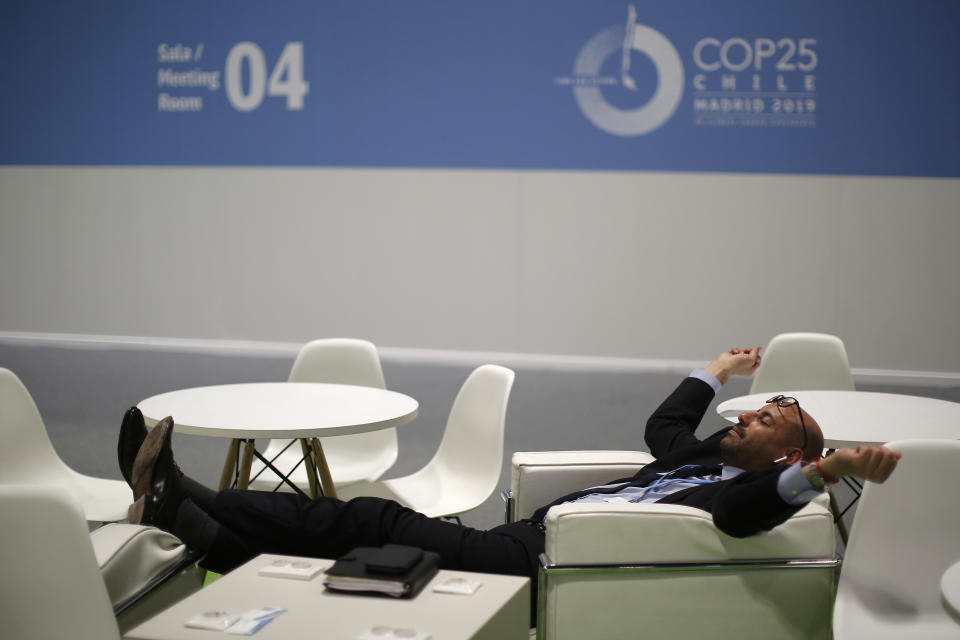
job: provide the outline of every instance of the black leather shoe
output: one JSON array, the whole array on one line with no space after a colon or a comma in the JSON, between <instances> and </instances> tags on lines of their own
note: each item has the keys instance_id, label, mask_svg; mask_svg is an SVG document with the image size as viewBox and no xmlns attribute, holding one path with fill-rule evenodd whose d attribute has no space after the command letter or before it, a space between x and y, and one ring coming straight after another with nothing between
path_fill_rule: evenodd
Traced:
<instances>
[{"instance_id":1,"label":"black leather shoe","mask_svg":"<svg viewBox=\"0 0 960 640\"><path fill-rule=\"evenodd\" d=\"M117 447L118 460L121 473L125 481L132 487L132 470L135 459L148 433L144 421L142 414L138 408L135 406L128 409L124 415L119 435Z\"/></svg>"},{"instance_id":2,"label":"black leather shoe","mask_svg":"<svg viewBox=\"0 0 960 640\"><path fill-rule=\"evenodd\" d=\"M131 479L130 483L133 490L133 497L135 501L147 493L152 481L152 476L162 450L171 448L171 440L173 428L172 418L168 416L156 424L150 431L144 439L133 462L131 469ZM172 459L172 450L170 455Z\"/></svg>"},{"instance_id":3,"label":"black leather shoe","mask_svg":"<svg viewBox=\"0 0 960 640\"><path fill-rule=\"evenodd\" d=\"M172 420L165 418L150 433L145 441L134 467L135 484L147 484L144 492L138 496L135 485L135 501L128 510L128 521L135 524L153 525L168 531L173 529L177 510L184 497L181 486L179 469L174 462L172 450ZM154 431L162 430L155 440L151 440ZM139 477L137 474L138 466L140 462Z\"/></svg>"}]
</instances>

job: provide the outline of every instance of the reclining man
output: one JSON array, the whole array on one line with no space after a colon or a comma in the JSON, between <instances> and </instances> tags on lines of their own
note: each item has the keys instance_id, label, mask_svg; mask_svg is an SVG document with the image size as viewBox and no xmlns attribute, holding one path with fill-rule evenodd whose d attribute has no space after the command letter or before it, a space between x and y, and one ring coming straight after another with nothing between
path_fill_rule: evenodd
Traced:
<instances>
[{"instance_id":1,"label":"reclining man","mask_svg":"<svg viewBox=\"0 0 960 640\"><path fill-rule=\"evenodd\" d=\"M620 499L684 504L710 511L717 526L728 535L743 537L776 527L824 489L826 482L853 475L875 482L884 482L901 456L883 447L863 446L855 450L842 449L820 462L824 439L816 421L793 398L778 396L757 411L740 414L738 423L701 441L693 435L717 390L732 375L751 375L760 364L759 347L727 350L703 369L695 369L649 418L644 438L656 459L631 477L562 497L538 510L533 517L484 531L425 516L391 501L378 498L358 498L347 502L323 497L312 500L298 494L230 490L215 492L184 476L174 462L171 448L172 420L166 418L147 434L140 411L132 407L124 417L117 448L121 469L135 494L129 520L155 525L175 534L189 546L207 553L202 565L223 574L260 553L335 558L358 546L381 546L388 543L409 545L440 553L442 568L530 576L535 586L539 555L544 549L543 519L549 506L563 502Z\"/></svg>"}]
</instances>

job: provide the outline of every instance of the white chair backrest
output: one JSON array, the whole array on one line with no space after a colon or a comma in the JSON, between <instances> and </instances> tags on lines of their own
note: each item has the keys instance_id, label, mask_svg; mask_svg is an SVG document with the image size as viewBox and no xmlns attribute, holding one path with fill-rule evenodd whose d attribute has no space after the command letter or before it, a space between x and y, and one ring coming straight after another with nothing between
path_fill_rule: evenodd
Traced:
<instances>
[{"instance_id":1,"label":"white chair backrest","mask_svg":"<svg viewBox=\"0 0 960 640\"><path fill-rule=\"evenodd\" d=\"M6 638L69 638L73 640L96 640L119 639L119 631L105 586L100 574L81 507L60 488L44 485L24 485L0 484L0 530L2 534L0 545L0 635Z\"/></svg>"},{"instance_id":2,"label":"white chair backrest","mask_svg":"<svg viewBox=\"0 0 960 640\"><path fill-rule=\"evenodd\" d=\"M37 407L29 392L16 375L8 369L0 368L0 450L0 482L56 481L70 471L55 452Z\"/></svg>"},{"instance_id":3,"label":"white chair backrest","mask_svg":"<svg viewBox=\"0 0 960 640\"><path fill-rule=\"evenodd\" d=\"M888 448L903 453L898 466L884 484L866 483L857 508L841 572L834 614L835 638L935 638L960 637L960 626L944 611L939 588L941 576L948 567L960 560L960 501L954 491L960 466L960 440L905 440L887 444Z\"/></svg>"},{"instance_id":4,"label":"white chair backrest","mask_svg":"<svg viewBox=\"0 0 960 640\"><path fill-rule=\"evenodd\" d=\"M386 388L385 381L378 353L374 344L364 340L344 338L331 338L311 341L302 347L292 367L288 382L308 382L348 384L381 388Z\"/></svg>"},{"instance_id":5,"label":"white chair backrest","mask_svg":"<svg viewBox=\"0 0 960 640\"><path fill-rule=\"evenodd\" d=\"M311 341L302 347L291 369L288 381L347 384L385 389L386 385L377 348L373 343L365 340L348 338L325 338ZM369 480L378 477L395 463L398 453L398 439L396 429L392 428L365 433L322 438L325 454L332 467L335 481L339 484L346 478L354 476L353 481L366 475ZM274 458L290 441L275 439L270 442L265 452L268 458ZM286 450L281 459L280 466L291 466L285 461L293 460L300 455L299 445ZM275 476L271 473L264 476L271 481Z\"/></svg>"},{"instance_id":6,"label":"white chair backrest","mask_svg":"<svg viewBox=\"0 0 960 640\"><path fill-rule=\"evenodd\" d=\"M483 502L498 485L502 466L506 410L515 375L513 371L498 365L487 364L479 367L471 373L461 387L452 406L437 453L427 466L435 468L445 483L444 493L455 494L468 502L466 495L480 497L474 506Z\"/></svg>"},{"instance_id":7,"label":"white chair backrest","mask_svg":"<svg viewBox=\"0 0 960 640\"><path fill-rule=\"evenodd\" d=\"M802 332L780 334L774 337L762 352L762 364L754 374L750 393L805 390L854 390L854 384L844 344L837 336L827 334Z\"/></svg>"}]
</instances>

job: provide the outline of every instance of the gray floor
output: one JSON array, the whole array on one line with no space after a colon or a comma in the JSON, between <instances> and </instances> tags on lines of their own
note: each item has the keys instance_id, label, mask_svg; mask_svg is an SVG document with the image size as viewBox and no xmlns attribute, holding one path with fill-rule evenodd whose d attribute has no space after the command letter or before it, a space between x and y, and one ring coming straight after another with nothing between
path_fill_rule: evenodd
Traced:
<instances>
[{"instance_id":1,"label":"gray floor","mask_svg":"<svg viewBox=\"0 0 960 640\"><path fill-rule=\"evenodd\" d=\"M18 375L34 397L55 448L67 464L85 474L120 479L115 453L117 428L126 408L153 394L186 387L237 382L286 380L294 356L228 355L188 352L166 352L141 348L103 349L10 344L0 344L0 364ZM516 368L517 376L508 408L501 486L509 485L509 458L513 451L581 449L646 449L641 435L645 419L680 380L679 376L653 373L552 370L540 368ZM422 467L436 451L455 394L474 365L429 364L384 360L383 365L388 387L415 397L422 407L418 419L399 428L399 460L386 476L400 476ZM177 434L174 441L175 454L184 472L215 487L226 446L223 440ZM496 494L477 509L463 516L464 524L486 528L503 522L503 504ZM960 387L912 387L858 384L862 390L908 393L960 401ZM747 392L750 381L735 378L724 388L715 403ZM698 433L709 434L722 424L711 409ZM841 487L840 500L845 504L851 495Z\"/></svg>"}]
</instances>

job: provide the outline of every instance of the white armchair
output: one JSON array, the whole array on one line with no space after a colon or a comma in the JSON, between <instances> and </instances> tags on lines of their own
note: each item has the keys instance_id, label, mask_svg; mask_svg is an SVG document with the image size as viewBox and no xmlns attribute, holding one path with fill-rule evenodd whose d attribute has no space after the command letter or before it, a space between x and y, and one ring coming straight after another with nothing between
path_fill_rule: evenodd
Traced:
<instances>
[{"instance_id":1,"label":"white armchair","mask_svg":"<svg viewBox=\"0 0 960 640\"><path fill-rule=\"evenodd\" d=\"M647 637L651 638L706 637L766 638L829 638L836 566L834 523L824 500L818 499L774 530L744 539L729 537L714 526L709 512L679 505L599 503L557 505L546 517L546 545L539 576L537 637L546 639ZM581 452L520 452L513 455L511 498L507 508L510 519L527 517L538 507L563 494L632 474L652 457L641 452L589 451Z\"/></svg>"}]
</instances>

